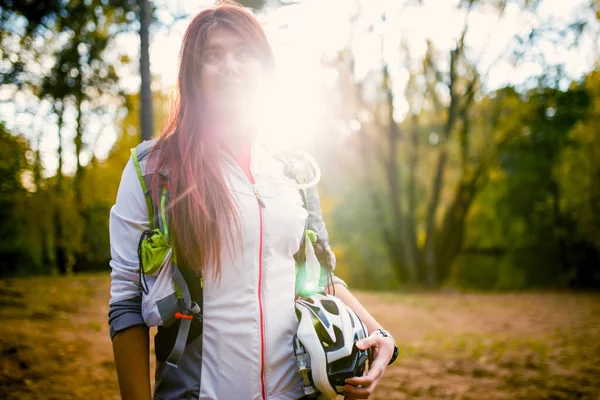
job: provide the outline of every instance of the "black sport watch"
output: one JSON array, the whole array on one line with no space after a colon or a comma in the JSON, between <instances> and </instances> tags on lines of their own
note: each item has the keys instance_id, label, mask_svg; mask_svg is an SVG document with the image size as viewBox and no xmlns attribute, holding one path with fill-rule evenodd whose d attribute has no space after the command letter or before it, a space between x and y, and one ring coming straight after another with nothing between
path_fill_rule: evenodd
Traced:
<instances>
[{"instance_id":1,"label":"black sport watch","mask_svg":"<svg viewBox=\"0 0 600 400\"><path fill-rule=\"evenodd\" d=\"M391 365L397 359L399 351L398 348L392 335L384 329L383 328L379 328L373 333L377 333L383 337L389 337L393 339L391 340L394 340L394 349L392 357L387 365Z\"/></svg>"}]
</instances>

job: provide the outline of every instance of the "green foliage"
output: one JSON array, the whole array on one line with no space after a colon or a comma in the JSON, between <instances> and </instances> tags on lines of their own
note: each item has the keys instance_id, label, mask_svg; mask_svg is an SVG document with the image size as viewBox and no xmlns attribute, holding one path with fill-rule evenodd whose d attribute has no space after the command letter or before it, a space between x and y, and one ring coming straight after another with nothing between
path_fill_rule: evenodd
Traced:
<instances>
[{"instance_id":1,"label":"green foliage","mask_svg":"<svg viewBox=\"0 0 600 400\"><path fill-rule=\"evenodd\" d=\"M518 104L510 115L511 122L500 124L500 128L506 126L515 132L499 154L497 167L492 171L493 178L479 198L470 215L466 249L490 249L496 251L467 251L455 263L452 280L459 286L497 289L535 287L598 287L600 280L599 258L600 248L593 232L599 229L597 211L593 210L594 183L593 178L598 169L598 162L594 160L596 135L589 134L590 122L597 117L597 74L595 70L580 84L574 83L564 92L550 87L532 90L518 98ZM579 211L582 204L587 212Z\"/></svg>"},{"instance_id":2,"label":"green foliage","mask_svg":"<svg viewBox=\"0 0 600 400\"><path fill-rule=\"evenodd\" d=\"M0 122L0 221L3 221L0 225L0 276L16 272L20 265L31 263L30 254L24 241L20 235L20 220L16 212L18 202L23 200L26 196L26 191L22 184L23 174L27 169L26 153L29 149L29 144L21 137L11 135L5 128L4 124Z\"/></svg>"}]
</instances>

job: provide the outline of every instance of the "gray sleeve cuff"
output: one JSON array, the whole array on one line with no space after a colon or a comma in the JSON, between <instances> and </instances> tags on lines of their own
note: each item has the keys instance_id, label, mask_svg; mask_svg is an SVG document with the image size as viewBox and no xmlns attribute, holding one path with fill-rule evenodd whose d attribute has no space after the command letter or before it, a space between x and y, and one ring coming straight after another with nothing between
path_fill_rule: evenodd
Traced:
<instances>
[{"instance_id":1,"label":"gray sleeve cuff","mask_svg":"<svg viewBox=\"0 0 600 400\"><path fill-rule=\"evenodd\" d=\"M145 325L141 312L141 297L137 297L130 299L116 302L110 305L110 309L108 314L110 330L111 341L116 334L130 327L138 325Z\"/></svg>"}]
</instances>

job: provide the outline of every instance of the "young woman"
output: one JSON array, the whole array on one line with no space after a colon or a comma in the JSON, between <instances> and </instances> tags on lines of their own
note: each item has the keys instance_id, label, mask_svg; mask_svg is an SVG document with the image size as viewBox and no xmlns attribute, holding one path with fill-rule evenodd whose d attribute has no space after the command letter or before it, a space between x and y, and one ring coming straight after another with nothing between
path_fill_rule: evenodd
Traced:
<instances>
[{"instance_id":1,"label":"young woman","mask_svg":"<svg viewBox=\"0 0 600 400\"><path fill-rule=\"evenodd\" d=\"M115 204L110 213L110 228L112 280L109 321L120 388L123 399L270 399L298 399L304 397L302 377L295 368L292 339L298 324L294 309L295 285L295 261L308 215L298 190L282 183L283 165L257 143L253 107L256 95L274 70L273 55L262 28L251 14L239 6L224 3L199 13L188 26L181 49L177 99L171 111L170 123L149 154L146 167L161 172L152 179L166 179L169 202L166 214L178 264L187 265L203 278L202 334L195 333L193 325L177 369L167 370L159 350L160 343L168 333L159 333L155 338L157 357L156 385L152 396L149 375L149 331L142 318L138 246L141 233L150 227L146 200L132 159L125 167ZM380 380L394 352L394 342L348 290L342 280L334 279L336 295L358 314L369 330L370 336L356 346L372 349L374 356L367 374L347 380L343 393L349 399L367 399ZM330 251L324 224L320 233L326 251Z\"/></svg>"}]
</instances>

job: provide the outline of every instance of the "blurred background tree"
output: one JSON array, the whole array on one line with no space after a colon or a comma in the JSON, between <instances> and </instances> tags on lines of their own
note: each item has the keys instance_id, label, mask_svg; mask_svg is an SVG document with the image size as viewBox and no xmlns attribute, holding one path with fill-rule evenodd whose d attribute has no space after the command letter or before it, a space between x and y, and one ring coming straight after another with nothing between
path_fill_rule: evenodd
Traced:
<instances>
[{"instance_id":1,"label":"blurred background tree","mask_svg":"<svg viewBox=\"0 0 600 400\"><path fill-rule=\"evenodd\" d=\"M522 289L536 287L600 288L600 177L598 128L600 121L600 57L574 74L567 59L551 54L599 48L600 3L583 0L580 8L564 8L576 17L563 20L544 16L544 0L458 0L444 7L450 15L442 21L454 30L450 39L431 36L416 44L412 32L402 30L401 15L421 11L422 25L433 24L440 19L430 1L381 2L321 0L267 1L240 1L255 11L266 28L277 54L282 89L276 102L266 106L275 132L301 132L299 141L319 159L324 174L321 188L323 207L338 260L338 273L356 287L379 289L447 286L486 289ZM159 0L0 1L0 96L1 184L0 274L67 273L88 270L106 270L109 257L108 216L130 148L159 132L168 109L169 95L164 70L174 71L178 60L160 54L168 37L180 38L187 23L201 7ZM518 30L495 55L477 45L484 18L517 24L520 17L536 21L531 28ZM527 79L492 84L498 64L513 72L528 67ZM313 64L305 63L307 49L328 43L328 35L339 38L335 44L317 51ZM313 98L305 96L301 86L314 86ZM346 16L348 29L335 24ZM327 35L313 33L321 25Z\"/></svg>"},{"instance_id":2,"label":"blurred background tree","mask_svg":"<svg viewBox=\"0 0 600 400\"><path fill-rule=\"evenodd\" d=\"M40 270L55 270L63 274L72 268L81 268L92 265L99 258L91 247L100 232L106 233L107 224L101 229L91 224L96 220L95 211L108 211L96 209L96 205L89 202L89 196L83 191L85 183L90 183L81 160L84 150L84 140L88 119L95 115L103 116L107 107L121 95L114 63L105 54L114 36L129 29L135 18L136 1L130 0L97 1L39 2L21 2L3 1L1 8L3 59L6 63L7 73L3 74L3 90L12 91L16 97L18 92L25 93L33 99L46 100L52 105L47 114L53 114L57 123L58 147L58 166L54 178L44 180L39 170L33 187L38 196L49 197L46 204L54 208L44 215L52 217L51 230L41 225L40 235L44 236ZM76 164L74 176L69 178L70 190L66 191L63 173L63 130L65 113L71 114L75 127L74 143ZM40 110L28 111L36 118L40 118ZM106 259L107 250L102 249L102 262ZM92 160L87 169L93 168L94 158L92 150ZM47 134L41 125L39 135ZM39 169L40 163L38 151L37 164ZM47 193L38 193L43 189Z\"/></svg>"},{"instance_id":3,"label":"blurred background tree","mask_svg":"<svg viewBox=\"0 0 600 400\"><path fill-rule=\"evenodd\" d=\"M576 152L579 145L571 132L574 126L584 120L593 94L580 82L574 81L564 89L558 87L569 79L561 64L549 64L535 47L549 36L554 43L573 47L592 21L576 21L566 27L557 27L554 21L545 21L515 41L498 59L509 59L513 66L535 59L542 69L532 88L512 87L491 91L485 88L489 71L482 70L481 56L468 47L465 39L472 23L471 12L485 8L501 17L509 5L520 7L521 12L535 13L540 2L512 2L460 1L456 6L466 14L453 46L447 54L440 53L430 40L423 58L414 60L407 45L400 46L404 67L395 73L409 73L404 95L408 106L405 117L397 119L398 103L389 62L382 55L380 69L361 79L354 74L355 56L350 48L343 49L329 65L337 71L339 95L337 105L338 117L354 134L348 143L362 162L349 167L354 173L343 172L355 182L345 182L344 205L337 206L336 236L341 239L341 260L354 267L346 275L353 284L377 287L390 286L390 278L403 285L436 287L445 284L486 288L511 288L560 286L597 287L600 280L599 248L589 244L596 239L576 237L576 219L565 205L574 190L561 190L557 171L566 163L563 154ZM378 22L380 32L387 32L384 12ZM381 33L381 54L389 33ZM360 7L353 23L360 25Z\"/></svg>"}]
</instances>

